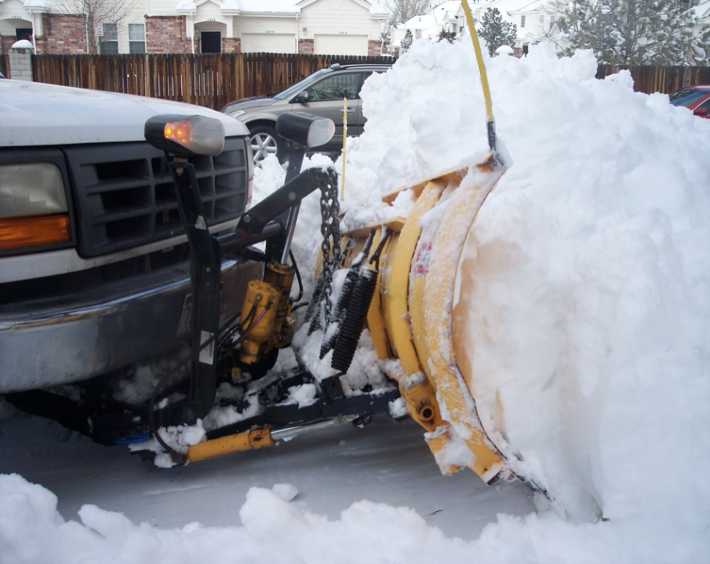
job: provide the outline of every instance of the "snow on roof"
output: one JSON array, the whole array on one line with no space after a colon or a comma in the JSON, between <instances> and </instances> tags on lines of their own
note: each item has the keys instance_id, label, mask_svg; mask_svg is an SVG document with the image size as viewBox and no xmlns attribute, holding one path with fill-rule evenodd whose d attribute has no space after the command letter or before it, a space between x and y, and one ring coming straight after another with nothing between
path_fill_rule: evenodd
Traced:
<instances>
[{"instance_id":1,"label":"snow on roof","mask_svg":"<svg viewBox=\"0 0 710 564\"><path fill-rule=\"evenodd\" d=\"M24 7L28 9L35 8L47 8L48 4L46 0L25 0L24 5Z\"/></svg>"},{"instance_id":2,"label":"snow on roof","mask_svg":"<svg viewBox=\"0 0 710 564\"><path fill-rule=\"evenodd\" d=\"M182 0L177 4L176 9L178 11L196 11L196 7L195 3L191 0Z\"/></svg>"},{"instance_id":3,"label":"snow on roof","mask_svg":"<svg viewBox=\"0 0 710 564\"><path fill-rule=\"evenodd\" d=\"M497 8L503 13L523 12L534 11L545 7L546 3L540 0L491 0L480 5L477 5L471 9L477 11L479 10L484 11L488 8Z\"/></svg>"},{"instance_id":4,"label":"snow on roof","mask_svg":"<svg viewBox=\"0 0 710 564\"><path fill-rule=\"evenodd\" d=\"M420 28L423 26L415 24L424 23L434 23L434 26L437 27L437 33L441 23L452 20L456 15L461 5L461 1L448 1L433 8L429 11L423 14L411 18L402 23L404 28ZM395 25L397 28L400 24Z\"/></svg>"},{"instance_id":5,"label":"snow on roof","mask_svg":"<svg viewBox=\"0 0 710 564\"><path fill-rule=\"evenodd\" d=\"M258 14L268 13L273 14L297 14L301 12L301 6L311 4L315 0L223 0L220 8L224 11L235 11L247 14L251 13ZM371 15L378 16L385 16L389 15L388 9L382 5L376 0L369 2L366 0L355 0L357 3L369 6ZM198 8L193 0L180 0L176 8L179 11L194 11ZM34 2L43 2L46 0L27 0Z\"/></svg>"},{"instance_id":6,"label":"snow on roof","mask_svg":"<svg viewBox=\"0 0 710 564\"><path fill-rule=\"evenodd\" d=\"M390 13L388 8L380 4L380 0L374 0L370 1L366 0L351 0L365 7L369 7L370 14L374 16L389 16ZM302 7L312 4L319 0L295 0L294 2L297 6ZM262 0L250 0L255 2L259 2Z\"/></svg>"},{"instance_id":7,"label":"snow on roof","mask_svg":"<svg viewBox=\"0 0 710 564\"><path fill-rule=\"evenodd\" d=\"M691 10L694 14L696 18L701 19L710 16L710 1L708 1L693 7Z\"/></svg>"},{"instance_id":8,"label":"snow on roof","mask_svg":"<svg viewBox=\"0 0 710 564\"><path fill-rule=\"evenodd\" d=\"M300 13L300 9L297 5L297 0L226 0L224 3L237 4L243 13L289 13L293 14Z\"/></svg>"}]
</instances>

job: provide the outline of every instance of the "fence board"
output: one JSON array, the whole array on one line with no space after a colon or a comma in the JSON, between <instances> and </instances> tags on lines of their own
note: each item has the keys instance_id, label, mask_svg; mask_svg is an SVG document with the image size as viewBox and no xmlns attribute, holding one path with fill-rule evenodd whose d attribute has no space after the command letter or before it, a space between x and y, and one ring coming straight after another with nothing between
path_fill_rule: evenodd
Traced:
<instances>
[{"instance_id":1,"label":"fence board","mask_svg":"<svg viewBox=\"0 0 710 564\"><path fill-rule=\"evenodd\" d=\"M391 62L392 58L324 55L258 53L226 54L67 55L33 55L34 80L39 82L150 96L193 103L218 110L231 101L242 98L277 93L312 74L337 62L341 64ZM636 91L648 93L659 92L668 93L688 85L710 84L710 67L655 67L599 65L596 77L600 79L627 68L633 77ZM0 71L7 75L9 70L8 56L2 55L0 59Z\"/></svg>"},{"instance_id":2,"label":"fence board","mask_svg":"<svg viewBox=\"0 0 710 564\"><path fill-rule=\"evenodd\" d=\"M601 78L617 73L621 70L629 70L634 80L634 87L635 91L649 94L654 92L669 93L684 87L699 84L710 84L710 67L694 67L672 66L661 67L639 66L629 66L625 67L612 65L599 65L596 77Z\"/></svg>"}]
</instances>

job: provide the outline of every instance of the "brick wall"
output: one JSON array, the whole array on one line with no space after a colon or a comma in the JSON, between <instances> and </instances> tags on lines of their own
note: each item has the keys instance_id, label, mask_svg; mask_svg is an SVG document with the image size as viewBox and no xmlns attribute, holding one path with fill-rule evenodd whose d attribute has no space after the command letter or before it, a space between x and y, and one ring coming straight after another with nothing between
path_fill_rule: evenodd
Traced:
<instances>
[{"instance_id":1,"label":"brick wall","mask_svg":"<svg viewBox=\"0 0 710 564\"><path fill-rule=\"evenodd\" d=\"M44 36L35 36L37 54L87 54L87 47L85 19L80 15L42 14Z\"/></svg>"},{"instance_id":2,"label":"brick wall","mask_svg":"<svg viewBox=\"0 0 710 564\"><path fill-rule=\"evenodd\" d=\"M186 36L185 27L186 29L185 16L173 16L151 17L146 16L145 20L146 30L146 49L147 53L192 53L191 40ZM198 42L195 40L195 47L198 48Z\"/></svg>"},{"instance_id":3,"label":"brick wall","mask_svg":"<svg viewBox=\"0 0 710 564\"><path fill-rule=\"evenodd\" d=\"M380 56L382 53L382 42L379 40L368 40L368 56Z\"/></svg>"},{"instance_id":4,"label":"brick wall","mask_svg":"<svg viewBox=\"0 0 710 564\"><path fill-rule=\"evenodd\" d=\"M16 36L0 36L0 54L7 54L10 48L16 41Z\"/></svg>"},{"instance_id":5,"label":"brick wall","mask_svg":"<svg viewBox=\"0 0 710 564\"><path fill-rule=\"evenodd\" d=\"M314 54L314 39L298 39L298 54Z\"/></svg>"},{"instance_id":6,"label":"brick wall","mask_svg":"<svg viewBox=\"0 0 710 564\"><path fill-rule=\"evenodd\" d=\"M241 53L241 38L222 38L222 47L223 53Z\"/></svg>"}]
</instances>

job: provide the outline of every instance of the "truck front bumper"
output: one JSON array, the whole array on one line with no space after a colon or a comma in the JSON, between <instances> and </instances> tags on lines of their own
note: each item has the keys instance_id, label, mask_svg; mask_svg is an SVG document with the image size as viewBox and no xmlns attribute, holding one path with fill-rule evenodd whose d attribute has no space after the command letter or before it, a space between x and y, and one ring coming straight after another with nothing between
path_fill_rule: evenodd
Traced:
<instances>
[{"instance_id":1,"label":"truck front bumper","mask_svg":"<svg viewBox=\"0 0 710 564\"><path fill-rule=\"evenodd\" d=\"M190 291L189 264L182 264L143 275L139 282L133 278L56 300L15 304L0 313L0 394L43 388L76 382L141 361L159 357L177 351L185 341L178 336L180 326L186 324L183 312ZM247 282L260 276L262 263L232 259L222 262L222 298L220 316L222 323L240 310Z\"/></svg>"}]
</instances>

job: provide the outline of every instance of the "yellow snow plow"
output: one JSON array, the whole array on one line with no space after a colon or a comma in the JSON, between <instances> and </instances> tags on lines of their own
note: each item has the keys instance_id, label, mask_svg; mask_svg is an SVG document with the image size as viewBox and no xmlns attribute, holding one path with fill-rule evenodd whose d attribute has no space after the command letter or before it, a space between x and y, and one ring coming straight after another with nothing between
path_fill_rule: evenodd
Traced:
<instances>
[{"instance_id":1,"label":"yellow snow plow","mask_svg":"<svg viewBox=\"0 0 710 564\"><path fill-rule=\"evenodd\" d=\"M397 384L410 416L426 430L426 440L444 473L448 474L460 469L450 454L457 444L465 444L470 451L469 466L488 484L506 473L505 459L487 437L478 418L474 400L459 367L455 347L452 320L458 264L470 228L482 204L505 170L492 154L469 170L451 171L408 188L418 198L409 216L347 234L355 242L352 255L359 253L374 228L376 242L388 237L376 290L367 313L367 324L380 360L395 359L399 362L383 362L383 369ZM393 201L397 193L393 193L385 201Z\"/></svg>"},{"instance_id":2,"label":"yellow snow plow","mask_svg":"<svg viewBox=\"0 0 710 564\"><path fill-rule=\"evenodd\" d=\"M405 217L383 214L395 218L341 233L337 175L334 168L300 170L307 148L322 146L335 133L332 120L299 113L283 114L275 125L280 136L293 144L285 184L241 216L234 232L214 237L207 227L195 165L203 155L219 156L225 139L221 122L201 116L162 115L149 119L145 127L146 140L166 154L166 165L174 182L181 222L187 235L191 265L191 307L182 314L189 319L188 359L149 383L149 397L131 404L115 399L107 378L83 384L81 401L27 392L10 398L24 410L52 417L104 444L135 442L142 448L168 457L175 463L195 462L227 453L270 446L303 433L343 424L363 425L378 411L397 417L407 414L425 429L425 439L444 475L468 466L488 484L516 474L485 431L477 412L472 364L453 315L458 288L457 273L468 234L482 205L506 170L498 151L487 82L478 44L474 41L486 103L489 152L456 169L448 170L384 196L383 204L390 207L403 191L415 203ZM322 257L314 293L307 303L293 296L292 287L301 277L290 249L302 199L320 189ZM224 322L220 316L221 304L242 299L219 279L223 258L260 264L261 277L246 282L241 312ZM378 381L353 384L348 375L366 326L379 362ZM281 350L290 349L296 334L306 333L309 341L319 340L315 360L307 358L301 342L291 365L275 364ZM301 306L308 306L300 321L294 311Z\"/></svg>"},{"instance_id":3,"label":"yellow snow plow","mask_svg":"<svg viewBox=\"0 0 710 564\"><path fill-rule=\"evenodd\" d=\"M384 203L391 204L401 191L410 191L416 202L408 215L378 224L365 226L346 234L342 242L333 230L323 229L324 244L319 282L305 318L312 330L323 329L324 335L320 353L321 359L332 350L332 366L336 374L319 381L327 400L334 387L336 398L342 394L339 378L348 371L364 327L368 328L384 372L396 383L409 415L426 430L425 438L443 474L459 471L463 462L488 484L512 475L504 457L488 437L480 421L471 389L472 375L462 372L461 365L470 366L464 347L457 346L453 314L458 266L470 228L486 198L506 170L498 154L489 87L468 4L464 0L464 8L470 25L486 103L489 154L478 162L458 170L450 170L385 196ZM241 450L274 444L278 432L265 427L187 448L187 460L202 459L232 450ZM337 304L331 313L330 292L336 269L348 270ZM330 205L324 204L324 224L330 207L330 228L339 223L333 212L337 196L331 194ZM261 343L273 332L267 323ZM321 311L321 303L325 297L325 316ZM278 294L267 298L271 302L278 300ZM467 455L461 456L461 446L467 449ZM244 316L249 309L245 300ZM256 299L253 292L247 301Z\"/></svg>"}]
</instances>

